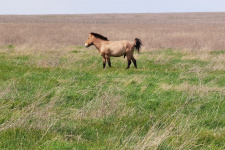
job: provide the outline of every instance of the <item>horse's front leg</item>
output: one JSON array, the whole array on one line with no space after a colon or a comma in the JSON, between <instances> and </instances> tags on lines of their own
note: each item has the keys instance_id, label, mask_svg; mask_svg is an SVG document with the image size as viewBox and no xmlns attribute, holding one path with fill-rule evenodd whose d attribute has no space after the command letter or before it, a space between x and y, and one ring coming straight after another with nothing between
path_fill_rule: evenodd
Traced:
<instances>
[{"instance_id":1,"label":"horse's front leg","mask_svg":"<svg viewBox=\"0 0 225 150\"><path fill-rule=\"evenodd\" d=\"M129 69L131 64L131 58L129 57L127 57L128 64L127 69Z\"/></svg>"},{"instance_id":2,"label":"horse's front leg","mask_svg":"<svg viewBox=\"0 0 225 150\"><path fill-rule=\"evenodd\" d=\"M107 63L108 61L108 66L111 67L110 56L108 55L106 55Z\"/></svg>"},{"instance_id":3,"label":"horse's front leg","mask_svg":"<svg viewBox=\"0 0 225 150\"><path fill-rule=\"evenodd\" d=\"M103 63L103 69L105 69L106 63L106 59L105 55L102 55Z\"/></svg>"}]
</instances>

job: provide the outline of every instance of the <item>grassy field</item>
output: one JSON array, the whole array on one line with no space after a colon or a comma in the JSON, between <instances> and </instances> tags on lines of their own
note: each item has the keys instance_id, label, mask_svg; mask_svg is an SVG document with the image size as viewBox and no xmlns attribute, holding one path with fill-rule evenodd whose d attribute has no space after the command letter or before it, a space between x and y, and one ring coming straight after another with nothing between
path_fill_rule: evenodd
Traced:
<instances>
[{"instance_id":1,"label":"grassy field","mask_svg":"<svg viewBox=\"0 0 225 150\"><path fill-rule=\"evenodd\" d=\"M89 33L94 32L99 33L111 40L128 40L132 41L137 37L141 39L148 50L165 49L174 48L172 49L201 50L225 50L225 41L224 43L225 35L224 33L225 29L225 13L167 13L163 14L105 14L83 15L59 15L15 16L0 16L0 45L21 45L26 47L44 50L55 49L58 47L67 47L70 45L83 45L86 40Z\"/></svg>"},{"instance_id":2,"label":"grassy field","mask_svg":"<svg viewBox=\"0 0 225 150\"><path fill-rule=\"evenodd\" d=\"M112 22L108 24L90 23L81 23L86 19L93 18L107 21L108 17L104 15L41 16L0 16L0 149L16 150L33 149L49 150L62 149L106 149L110 150L125 149L141 150L150 149L168 150L177 149L225 149L225 72L224 17L225 13L193 13L189 14L135 14L128 16L134 23L118 22ZM140 53L133 56L137 59L138 70L132 64L130 69L126 70L127 62L123 57L111 58L112 68L102 69L102 59L95 47L86 48L82 46L87 38L89 32L98 32L112 40L119 40L123 39L132 40L138 36L143 42L144 46ZM127 16L115 15L109 15L117 20L122 19ZM140 23L136 24L137 18L142 18ZM157 18L164 22L157 22ZM82 22L77 21L83 18ZM182 17L183 22L179 22Z\"/></svg>"},{"instance_id":3,"label":"grassy field","mask_svg":"<svg viewBox=\"0 0 225 150\"><path fill-rule=\"evenodd\" d=\"M17 51L16 47L9 45L1 48L0 59L0 133L0 149L7 149L225 149L225 121L224 117L225 107L225 70L224 56L225 51L214 51L198 54L194 51L184 51L169 49L163 49L152 51L143 51L139 54L135 54L139 68L136 70L132 65L130 70L126 70L126 60L121 57L112 59L112 68L102 69L102 60L95 48L71 47L64 51L59 50L53 51L41 51L33 53L26 51Z\"/></svg>"}]
</instances>

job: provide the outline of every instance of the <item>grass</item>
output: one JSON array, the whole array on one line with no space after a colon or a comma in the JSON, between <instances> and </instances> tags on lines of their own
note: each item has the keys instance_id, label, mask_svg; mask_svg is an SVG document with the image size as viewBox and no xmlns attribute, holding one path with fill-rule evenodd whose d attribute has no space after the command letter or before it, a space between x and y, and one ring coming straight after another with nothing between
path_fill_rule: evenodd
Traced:
<instances>
[{"instance_id":1,"label":"grass","mask_svg":"<svg viewBox=\"0 0 225 150\"><path fill-rule=\"evenodd\" d=\"M104 36L113 41L124 40L134 41L135 37L141 39L147 49L155 50L162 49L174 49L208 51L216 50L221 51L215 53L224 53L225 45L224 41L225 37L224 35L225 25L225 15L224 11L219 13L161 13L129 14L103 14L69 15L0 15L0 45L6 45L12 52L15 48L14 46L22 45L25 47L30 45L29 49L46 50L62 47L67 47L70 45L83 45L87 39L90 32L94 32L99 33ZM83 47L77 47L78 49Z\"/></svg>"},{"instance_id":2,"label":"grass","mask_svg":"<svg viewBox=\"0 0 225 150\"><path fill-rule=\"evenodd\" d=\"M147 50L135 55L138 65L138 70L132 65L129 71L125 69L127 64L126 59L120 58L112 58L112 68L102 69L102 62L101 57L95 49L86 49L82 46L65 48L63 52L59 50L34 51L27 49L21 52L19 46L1 46L0 56L0 149L123 149L225 149L225 121L224 116L225 104L224 100L225 67L224 60L221 60L222 64L219 68L215 68L215 55L224 56L224 52L204 52L208 59L198 58L194 51L186 51L170 49Z\"/></svg>"},{"instance_id":3,"label":"grass","mask_svg":"<svg viewBox=\"0 0 225 150\"><path fill-rule=\"evenodd\" d=\"M221 54L225 54L225 50L214 50L216 51L212 51L211 54L216 54L214 55Z\"/></svg>"}]
</instances>

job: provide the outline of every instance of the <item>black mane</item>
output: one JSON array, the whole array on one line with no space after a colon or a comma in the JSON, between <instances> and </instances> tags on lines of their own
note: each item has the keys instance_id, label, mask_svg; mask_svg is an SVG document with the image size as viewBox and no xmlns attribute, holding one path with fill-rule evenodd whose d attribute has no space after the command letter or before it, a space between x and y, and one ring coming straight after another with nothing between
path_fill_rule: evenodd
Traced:
<instances>
[{"instance_id":1,"label":"black mane","mask_svg":"<svg viewBox=\"0 0 225 150\"><path fill-rule=\"evenodd\" d=\"M92 33L94 32L90 33L92 35L96 37L97 38L107 41L110 41L106 38L108 37L105 37L97 33Z\"/></svg>"}]
</instances>

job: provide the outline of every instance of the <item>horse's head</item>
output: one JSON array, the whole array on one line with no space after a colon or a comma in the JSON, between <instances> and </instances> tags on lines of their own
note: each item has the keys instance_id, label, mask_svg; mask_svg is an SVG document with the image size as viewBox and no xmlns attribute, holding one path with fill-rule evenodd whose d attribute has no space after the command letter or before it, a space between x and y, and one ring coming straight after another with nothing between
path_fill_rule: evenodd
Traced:
<instances>
[{"instance_id":1,"label":"horse's head","mask_svg":"<svg viewBox=\"0 0 225 150\"><path fill-rule=\"evenodd\" d=\"M89 36L86 42L85 43L85 47L89 47L89 46L93 45L94 36L91 34L89 34Z\"/></svg>"}]
</instances>

